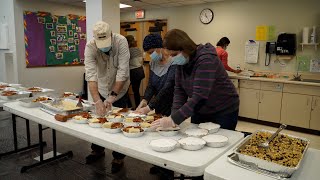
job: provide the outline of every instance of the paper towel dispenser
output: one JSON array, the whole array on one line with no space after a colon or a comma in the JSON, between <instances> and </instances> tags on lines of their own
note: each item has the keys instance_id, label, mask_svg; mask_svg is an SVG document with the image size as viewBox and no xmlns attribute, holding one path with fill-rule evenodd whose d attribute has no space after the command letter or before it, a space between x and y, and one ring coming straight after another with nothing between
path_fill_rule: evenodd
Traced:
<instances>
[{"instance_id":1,"label":"paper towel dispenser","mask_svg":"<svg viewBox=\"0 0 320 180\"><path fill-rule=\"evenodd\" d=\"M296 34L281 33L278 37L276 45L276 55L295 55L296 51Z\"/></svg>"}]
</instances>

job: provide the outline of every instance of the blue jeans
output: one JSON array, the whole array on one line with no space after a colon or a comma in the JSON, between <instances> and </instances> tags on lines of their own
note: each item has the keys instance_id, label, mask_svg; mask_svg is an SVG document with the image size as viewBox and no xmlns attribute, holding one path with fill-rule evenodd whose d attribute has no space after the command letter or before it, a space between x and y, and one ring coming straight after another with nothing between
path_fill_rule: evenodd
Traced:
<instances>
[{"instance_id":1,"label":"blue jeans","mask_svg":"<svg viewBox=\"0 0 320 180\"><path fill-rule=\"evenodd\" d=\"M212 122L221 125L221 128L231 130L235 130L237 123L239 110L237 110L235 111L230 113L224 114L225 113L213 114L200 114L198 113L194 114L191 118L191 122L197 124L203 123L206 122Z\"/></svg>"}]
</instances>

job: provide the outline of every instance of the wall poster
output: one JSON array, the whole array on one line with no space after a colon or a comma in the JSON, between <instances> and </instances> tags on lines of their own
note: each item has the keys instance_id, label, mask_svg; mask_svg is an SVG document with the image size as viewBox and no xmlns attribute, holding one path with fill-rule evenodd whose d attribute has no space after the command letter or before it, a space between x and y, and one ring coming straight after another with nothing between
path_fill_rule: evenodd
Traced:
<instances>
[{"instance_id":1,"label":"wall poster","mask_svg":"<svg viewBox=\"0 0 320 180\"><path fill-rule=\"evenodd\" d=\"M28 67L39 67L62 66L84 65L84 51L86 43L86 17L84 16L73 15L61 16L52 15L47 12L36 12L24 11L24 18L25 47L26 65Z\"/></svg>"}]
</instances>

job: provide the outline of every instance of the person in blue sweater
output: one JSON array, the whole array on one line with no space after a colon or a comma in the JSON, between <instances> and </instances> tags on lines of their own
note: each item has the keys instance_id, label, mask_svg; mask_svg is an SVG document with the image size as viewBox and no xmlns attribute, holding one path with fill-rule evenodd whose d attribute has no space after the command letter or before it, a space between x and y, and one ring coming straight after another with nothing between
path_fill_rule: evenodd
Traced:
<instances>
[{"instance_id":1,"label":"person in blue sweater","mask_svg":"<svg viewBox=\"0 0 320 180\"><path fill-rule=\"evenodd\" d=\"M162 39L160 35L156 34L148 34L144 39L143 43L143 47L144 51L150 54L151 59L150 66L149 81L143 99L140 103L136 110L138 113L145 114L153 110L158 114L169 116L171 113L171 109L173 102L175 79L175 72L176 68L179 64L178 62L174 62L170 56L168 50L162 48Z\"/></svg>"}]
</instances>

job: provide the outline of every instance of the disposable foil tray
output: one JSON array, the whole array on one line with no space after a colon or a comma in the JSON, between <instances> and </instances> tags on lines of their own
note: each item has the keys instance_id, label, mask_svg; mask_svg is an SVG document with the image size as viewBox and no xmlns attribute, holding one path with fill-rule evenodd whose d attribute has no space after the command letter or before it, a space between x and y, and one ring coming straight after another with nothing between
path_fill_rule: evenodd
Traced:
<instances>
[{"instance_id":1,"label":"disposable foil tray","mask_svg":"<svg viewBox=\"0 0 320 180\"><path fill-rule=\"evenodd\" d=\"M254 164L259 168L272 172L276 173L287 174L287 177L290 177L300 166L301 162L303 159L308 148L310 141L304 138L294 136L286 134L282 135L286 135L290 137L299 139L307 143L301 158L299 162L296 167L289 167L285 166L272 162L255 157L243 154L240 153L240 150L244 148L249 142L250 138L260 132L265 132L274 133L273 131L263 130L258 130L251 135L246 137L234 150L234 153L238 155L240 161L248 163L252 163Z\"/></svg>"}]
</instances>

